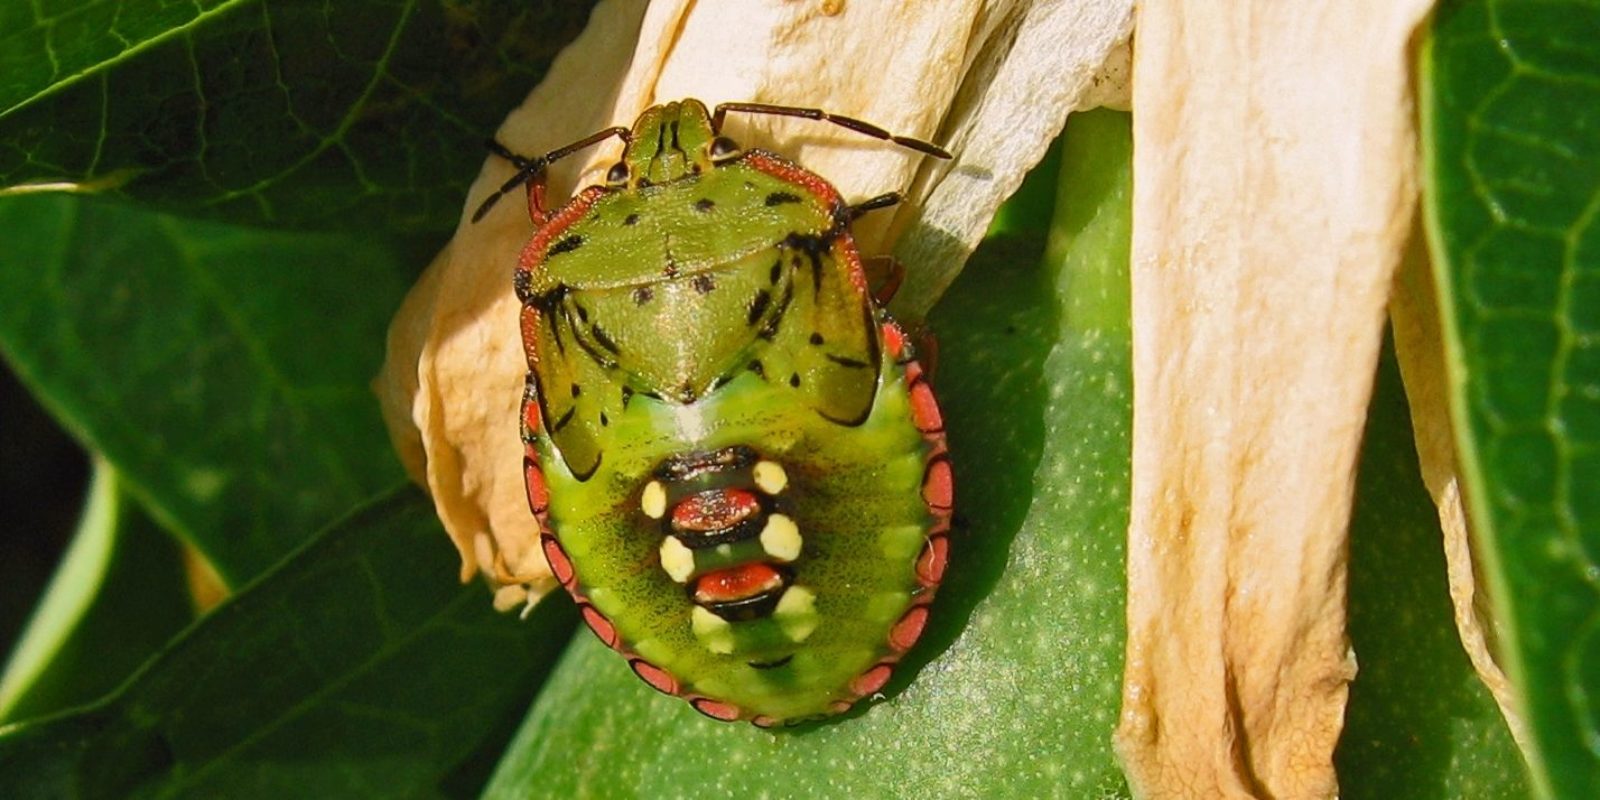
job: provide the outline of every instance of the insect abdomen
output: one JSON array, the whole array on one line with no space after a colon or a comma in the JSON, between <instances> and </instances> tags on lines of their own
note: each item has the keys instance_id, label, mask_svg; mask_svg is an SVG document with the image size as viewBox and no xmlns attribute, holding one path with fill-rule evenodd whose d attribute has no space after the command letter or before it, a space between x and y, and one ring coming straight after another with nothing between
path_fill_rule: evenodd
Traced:
<instances>
[{"instance_id":1,"label":"insect abdomen","mask_svg":"<svg viewBox=\"0 0 1600 800\"><path fill-rule=\"evenodd\" d=\"M659 690L722 703L707 708L766 723L836 712L882 687L890 666L919 636L944 565L949 500L942 431L928 430L931 395L918 407L916 364L890 366L870 416L857 427L840 426L807 409L776 405L768 394L783 388L748 374L700 401L694 411L709 420L706 439L688 442L667 436L625 452L612 446L600 473L580 483L558 467L551 472L549 520L577 576L572 588L592 626L615 648L643 664L634 670ZM682 410L663 402L637 397L618 430L681 423ZM601 486L634 488L600 503Z\"/></svg>"}]
</instances>

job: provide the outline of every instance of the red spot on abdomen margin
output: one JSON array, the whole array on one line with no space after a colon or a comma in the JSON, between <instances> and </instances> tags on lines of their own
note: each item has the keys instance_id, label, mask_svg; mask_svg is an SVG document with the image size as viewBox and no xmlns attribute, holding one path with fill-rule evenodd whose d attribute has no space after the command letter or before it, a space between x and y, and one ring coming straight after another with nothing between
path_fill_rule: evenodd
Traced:
<instances>
[{"instance_id":1,"label":"red spot on abdomen margin","mask_svg":"<svg viewBox=\"0 0 1600 800\"><path fill-rule=\"evenodd\" d=\"M541 543L543 552L554 576L558 579L560 583L570 591L575 584L575 572L570 560L560 545L554 537L547 533L541 535Z\"/></svg>"}]
</instances>

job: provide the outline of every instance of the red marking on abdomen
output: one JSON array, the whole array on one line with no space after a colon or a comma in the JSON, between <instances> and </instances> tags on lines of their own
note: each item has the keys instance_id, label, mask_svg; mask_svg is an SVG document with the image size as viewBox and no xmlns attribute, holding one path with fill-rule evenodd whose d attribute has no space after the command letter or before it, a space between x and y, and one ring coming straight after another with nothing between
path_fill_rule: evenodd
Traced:
<instances>
[{"instance_id":1,"label":"red marking on abdomen","mask_svg":"<svg viewBox=\"0 0 1600 800\"><path fill-rule=\"evenodd\" d=\"M530 511L537 516L542 514L548 509L549 501L548 489L535 454L525 454L524 468L526 492ZM532 450L531 444L528 449Z\"/></svg>"},{"instance_id":2,"label":"red marking on abdomen","mask_svg":"<svg viewBox=\"0 0 1600 800\"><path fill-rule=\"evenodd\" d=\"M936 512L944 512L952 509L953 497L953 479L949 459L937 456L927 464L923 480L922 493L926 504Z\"/></svg>"},{"instance_id":3,"label":"red marking on abdomen","mask_svg":"<svg viewBox=\"0 0 1600 800\"><path fill-rule=\"evenodd\" d=\"M701 576L695 583L694 598L697 603L706 604L729 602L748 598L783 586L782 576L772 567L765 563L755 562L715 571Z\"/></svg>"},{"instance_id":4,"label":"red marking on abdomen","mask_svg":"<svg viewBox=\"0 0 1600 800\"><path fill-rule=\"evenodd\" d=\"M575 572L570 560L557 540L549 534L542 534L540 538L543 552L553 574L563 586L570 591L574 587Z\"/></svg>"},{"instance_id":5,"label":"red marking on abdomen","mask_svg":"<svg viewBox=\"0 0 1600 800\"><path fill-rule=\"evenodd\" d=\"M629 663L635 674L651 686L661 692L670 695L675 695L679 693L679 685L676 679L664 670L640 658L634 658Z\"/></svg>"},{"instance_id":6,"label":"red marking on abdomen","mask_svg":"<svg viewBox=\"0 0 1600 800\"><path fill-rule=\"evenodd\" d=\"M722 721L734 721L739 719L743 712L738 706L709 698L701 697L689 701L694 709L707 716Z\"/></svg>"},{"instance_id":7,"label":"red marking on abdomen","mask_svg":"<svg viewBox=\"0 0 1600 800\"><path fill-rule=\"evenodd\" d=\"M728 487L699 492L680 501L672 510L671 522L673 527L680 531L706 532L727 529L760 513L761 507L758 498L751 492L737 488Z\"/></svg>"},{"instance_id":8,"label":"red marking on abdomen","mask_svg":"<svg viewBox=\"0 0 1600 800\"><path fill-rule=\"evenodd\" d=\"M910 403L911 417L916 428L925 434L941 432L944 427L941 413L931 386L928 382L920 366L915 361L906 365L906 378Z\"/></svg>"},{"instance_id":9,"label":"red marking on abdomen","mask_svg":"<svg viewBox=\"0 0 1600 800\"><path fill-rule=\"evenodd\" d=\"M934 587L940 583L947 564L948 550L948 536L936 535L927 540L916 564L916 570L919 581L924 587Z\"/></svg>"},{"instance_id":10,"label":"red marking on abdomen","mask_svg":"<svg viewBox=\"0 0 1600 800\"><path fill-rule=\"evenodd\" d=\"M600 612L591 605L585 603L581 608L581 612L585 621L591 629L608 647L615 649L619 643L614 625Z\"/></svg>"},{"instance_id":11,"label":"red marking on abdomen","mask_svg":"<svg viewBox=\"0 0 1600 800\"><path fill-rule=\"evenodd\" d=\"M862 674L853 680L850 685L851 692L859 696L865 696L879 691L887 682L892 672L892 664L880 663Z\"/></svg>"},{"instance_id":12,"label":"red marking on abdomen","mask_svg":"<svg viewBox=\"0 0 1600 800\"><path fill-rule=\"evenodd\" d=\"M913 607L904 614L891 630L888 641L893 649L903 652L911 648L920 637L924 629L928 616L928 607L923 605Z\"/></svg>"}]
</instances>

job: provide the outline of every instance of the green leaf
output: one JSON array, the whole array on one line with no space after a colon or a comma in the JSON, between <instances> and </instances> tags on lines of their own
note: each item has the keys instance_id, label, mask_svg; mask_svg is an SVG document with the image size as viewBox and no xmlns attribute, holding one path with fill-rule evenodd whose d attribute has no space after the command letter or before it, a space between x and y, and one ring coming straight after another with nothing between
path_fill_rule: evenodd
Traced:
<instances>
[{"instance_id":1,"label":"green leaf","mask_svg":"<svg viewBox=\"0 0 1600 800\"><path fill-rule=\"evenodd\" d=\"M1126 271L1129 216L1129 122L1126 114L1094 111L1069 122L1061 181L1064 211L1056 218L1059 237L1041 267L1036 248L1009 246L1004 238L985 245L931 319L942 336L937 381L956 465L958 511L964 521L927 634L887 688L888 699L831 722L776 733L706 720L680 700L655 694L595 638L585 635L569 650L495 775L488 797L645 797L700 790L720 796L857 796L1107 797L1127 794L1109 747L1120 695L1129 455L1129 344Z\"/></svg>"},{"instance_id":2,"label":"green leaf","mask_svg":"<svg viewBox=\"0 0 1600 800\"><path fill-rule=\"evenodd\" d=\"M84 515L71 546L0 678L0 722L10 722L39 716L92 701L114 688L195 616L187 595L179 552L172 541L119 488L117 476L104 462L98 462Z\"/></svg>"},{"instance_id":3,"label":"green leaf","mask_svg":"<svg viewBox=\"0 0 1600 800\"><path fill-rule=\"evenodd\" d=\"M201 24L203 18L244 4L238 0L210 0L180 4L166 4L144 0L115 4L61 1L53 2L0 2L0 31L6 31L0 42L0 118L88 76L98 73L167 38L181 35L188 28Z\"/></svg>"},{"instance_id":4,"label":"green leaf","mask_svg":"<svg viewBox=\"0 0 1600 800\"><path fill-rule=\"evenodd\" d=\"M399 3L331 3L300 0L240 0L187 3L0 0L0 185L69 183L228 220L395 232L446 231L456 223L465 191L485 157L482 143L546 71L555 54L579 32L594 2L495 3L466 0L411 0Z\"/></svg>"},{"instance_id":5,"label":"green leaf","mask_svg":"<svg viewBox=\"0 0 1600 800\"><path fill-rule=\"evenodd\" d=\"M9 535L0 536L0 645L0 657L19 641L69 544L74 529L81 517L90 474L90 459L35 400L0 357L0 506Z\"/></svg>"},{"instance_id":6,"label":"green leaf","mask_svg":"<svg viewBox=\"0 0 1600 800\"><path fill-rule=\"evenodd\" d=\"M1590 797L1600 794L1600 709L1593 696L1600 683L1600 438L1600 141L1600 4L1574 1L1466 0L1441 5L1423 61L1422 92L1426 192L1425 214L1441 297L1464 493L1499 620L1503 663L1521 695L1530 731L1534 782L1545 796Z\"/></svg>"},{"instance_id":7,"label":"green leaf","mask_svg":"<svg viewBox=\"0 0 1600 800\"><path fill-rule=\"evenodd\" d=\"M0 350L48 409L90 447L104 454L160 521L200 549L229 583L238 583L272 564L319 527L398 479L400 474L367 383L381 364L384 331L405 287L398 256L381 243L353 235L274 233L147 213L108 202L60 196L0 197L0 229L16 233L0 238Z\"/></svg>"},{"instance_id":8,"label":"green leaf","mask_svg":"<svg viewBox=\"0 0 1600 800\"><path fill-rule=\"evenodd\" d=\"M1411 420L1391 347L1386 347L1376 382L1359 469L1350 535L1349 630L1360 668L1350 694L1345 727L1336 756L1342 796L1350 800L1451 800L1455 798L1515 798L1528 796L1522 758L1493 699L1469 663L1455 629L1438 516L1420 477L1420 468L1411 437Z\"/></svg>"},{"instance_id":9,"label":"green leaf","mask_svg":"<svg viewBox=\"0 0 1600 800\"><path fill-rule=\"evenodd\" d=\"M502 749L508 716L522 709L575 622L568 605L543 604L526 623L493 613L484 587L454 582L454 556L425 496L409 488L343 521L187 631L121 689L98 704L61 717L0 729L0 797L404 797L470 793L478 782L473 759L481 748Z\"/></svg>"}]
</instances>

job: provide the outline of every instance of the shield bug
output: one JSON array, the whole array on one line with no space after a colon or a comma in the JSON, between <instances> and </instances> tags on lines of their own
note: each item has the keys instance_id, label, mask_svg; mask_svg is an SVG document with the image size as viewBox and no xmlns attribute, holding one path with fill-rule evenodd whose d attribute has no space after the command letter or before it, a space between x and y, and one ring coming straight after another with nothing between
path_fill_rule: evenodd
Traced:
<instances>
[{"instance_id":1,"label":"shield bug","mask_svg":"<svg viewBox=\"0 0 1600 800\"><path fill-rule=\"evenodd\" d=\"M908 338L872 294L850 228L858 215L899 201L892 193L849 206L827 180L776 154L742 147L720 133L727 112L770 113L827 121L940 158L944 150L858 120L809 109L747 103L721 104L713 115L693 99L651 107L630 128L612 127L534 159L492 145L519 170L477 210L476 220L502 195L526 182L535 230L514 272L528 371L521 418L527 495L552 572L575 599L588 626L654 689L683 697L705 716L766 726L840 712L884 687L894 665L920 635L946 563L953 486L940 410ZM544 204L544 169L549 163L612 137L626 145L603 185L589 186L553 211Z\"/></svg>"}]
</instances>

